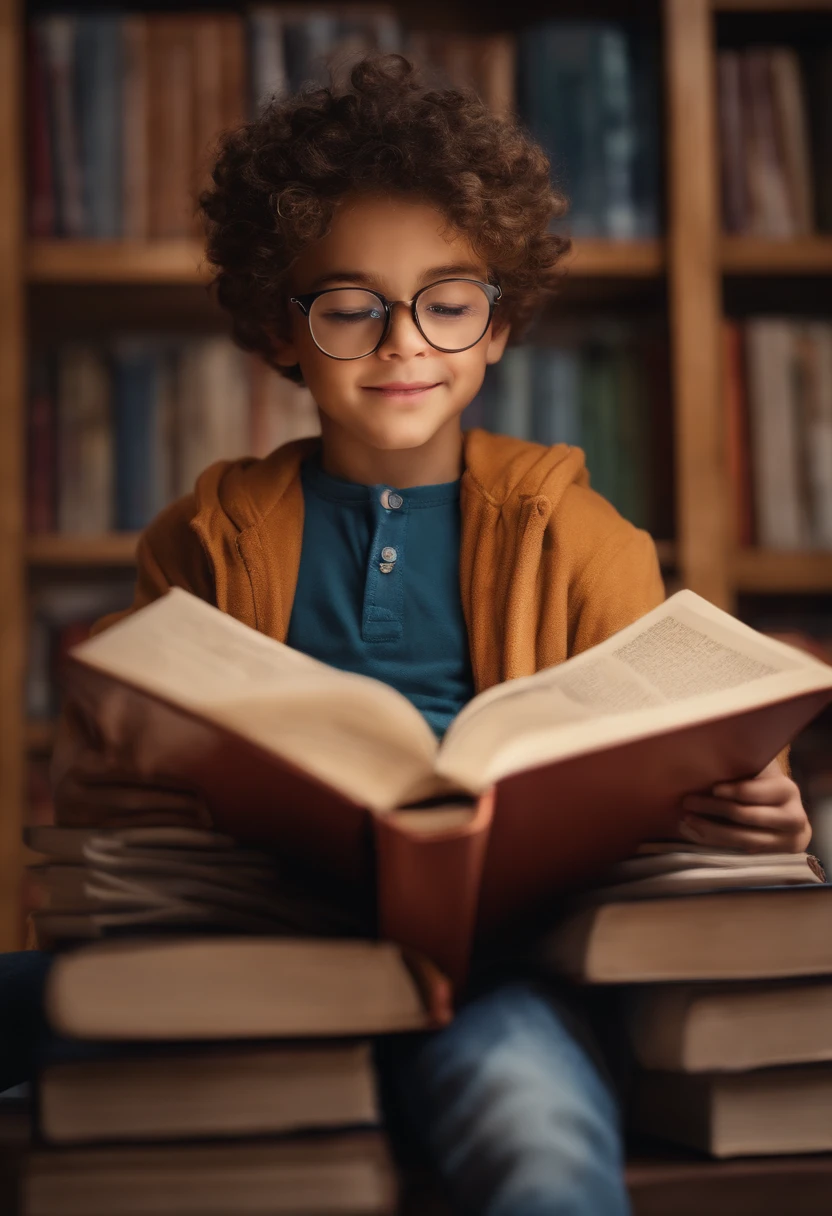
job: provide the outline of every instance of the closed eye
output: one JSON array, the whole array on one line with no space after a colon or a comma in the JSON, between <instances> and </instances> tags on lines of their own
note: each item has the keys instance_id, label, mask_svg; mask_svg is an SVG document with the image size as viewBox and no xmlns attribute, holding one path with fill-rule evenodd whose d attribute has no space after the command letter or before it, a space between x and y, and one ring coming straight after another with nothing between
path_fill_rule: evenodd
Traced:
<instances>
[{"instance_id":1,"label":"closed eye","mask_svg":"<svg viewBox=\"0 0 832 1216\"><path fill-rule=\"evenodd\" d=\"M350 324L351 323L371 321L377 321L382 319L382 314L380 309L373 309L351 310L331 310L324 313L324 319L336 323Z\"/></svg>"},{"instance_id":2,"label":"closed eye","mask_svg":"<svg viewBox=\"0 0 832 1216\"><path fill-rule=\"evenodd\" d=\"M456 306L437 303L431 303L427 310L430 314L440 318L445 318L454 319L472 315L474 311L470 306L464 305Z\"/></svg>"}]
</instances>

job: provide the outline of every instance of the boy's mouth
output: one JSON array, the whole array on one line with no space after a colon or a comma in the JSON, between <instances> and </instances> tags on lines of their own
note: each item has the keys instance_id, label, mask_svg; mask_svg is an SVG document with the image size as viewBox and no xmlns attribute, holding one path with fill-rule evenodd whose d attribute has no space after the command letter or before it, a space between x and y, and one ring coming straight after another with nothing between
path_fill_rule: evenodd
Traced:
<instances>
[{"instance_id":1,"label":"boy's mouth","mask_svg":"<svg viewBox=\"0 0 832 1216\"><path fill-rule=\"evenodd\" d=\"M378 393L385 397L414 398L424 394L438 386L440 382L389 382L384 384L363 386L366 390Z\"/></svg>"}]
</instances>

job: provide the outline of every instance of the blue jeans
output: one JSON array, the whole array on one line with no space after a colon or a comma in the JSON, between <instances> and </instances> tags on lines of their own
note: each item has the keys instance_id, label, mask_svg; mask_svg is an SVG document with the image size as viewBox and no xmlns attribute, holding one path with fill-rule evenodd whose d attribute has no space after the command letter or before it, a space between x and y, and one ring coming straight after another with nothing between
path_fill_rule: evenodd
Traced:
<instances>
[{"instance_id":1,"label":"blue jeans","mask_svg":"<svg viewBox=\"0 0 832 1216\"><path fill-rule=\"evenodd\" d=\"M627 1216L630 1207L623 1176L623 1152L618 1105L611 1086L598 1063L584 1023L567 1002L545 994L529 982L517 981L502 985L464 1005L451 1025L440 1032L408 1044L401 1040L385 1039L378 1044L384 1086L401 1122L398 1135L418 1138L456 1210L469 1216Z\"/></svg>"}]
</instances>

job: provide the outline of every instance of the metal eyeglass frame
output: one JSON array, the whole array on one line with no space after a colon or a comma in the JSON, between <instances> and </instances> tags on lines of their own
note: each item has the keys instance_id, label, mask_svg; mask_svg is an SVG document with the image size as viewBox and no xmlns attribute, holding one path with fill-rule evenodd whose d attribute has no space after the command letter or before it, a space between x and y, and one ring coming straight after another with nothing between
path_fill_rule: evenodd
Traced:
<instances>
[{"instance_id":1,"label":"metal eyeglass frame","mask_svg":"<svg viewBox=\"0 0 832 1216\"><path fill-rule=\"evenodd\" d=\"M409 304L413 321L421 335L431 347L443 353L460 353L478 344L485 335L491 322L494 308L502 296L501 286L467 278L448 278L429 284L419 290L410 301L390 301L380 293L371 289L347 286L331 288L291 297L290 303L297 305L307 320L311 337L317 348L328 357L344 361L353 361L374 354L384 343L390 332L393 304ZM315 301L321 296L344 290L360 290L372 295L380 301L385 313L385 325L381 336L375 347L361 355L353 356L335 356L321 347L314 335L310 320L310 312ZM454 282L473 283L483 290L489 302L488 318L479 337L473 342L461 348L443 348L435 344L425 333L420 323L417 312L417 302L422 294L440 285Z\"/></svg>"}]
</instances>

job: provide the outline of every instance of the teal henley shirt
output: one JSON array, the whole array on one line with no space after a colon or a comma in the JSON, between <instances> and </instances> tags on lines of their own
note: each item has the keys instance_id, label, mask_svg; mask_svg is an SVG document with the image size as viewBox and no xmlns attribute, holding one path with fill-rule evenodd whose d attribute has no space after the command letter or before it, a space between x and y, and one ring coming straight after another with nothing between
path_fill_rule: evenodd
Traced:
<instances>
[{"instance_id":1,"label":"teal henley shirt","mask_svg":"<svg viewBox=\"0 0 832 1216\"><path fill-rule=\"evenodd\" d=\"M366 486L325 474L317 457L303 464L301 474L304 499L304 521L301 563L286 643L334 667L380 679L402 693L424 716L439 738L459 711L475 694L459 585L460 514L459 481L400 490L384 484Z\"/></svg>"}]
</instances>

